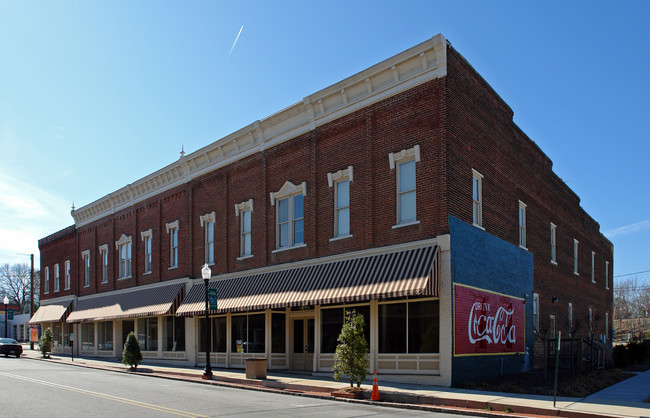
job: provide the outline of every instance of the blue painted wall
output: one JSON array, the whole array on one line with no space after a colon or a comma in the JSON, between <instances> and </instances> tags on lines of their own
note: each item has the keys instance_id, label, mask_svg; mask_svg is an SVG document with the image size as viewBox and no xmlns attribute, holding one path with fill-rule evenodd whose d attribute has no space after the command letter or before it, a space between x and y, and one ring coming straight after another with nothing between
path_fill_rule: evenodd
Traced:
<instances>
[{"instance_id":1,"label":"blue painted wall","mask_svg":"<svg viewBox=\"0 0 650 418\"><path fill-rule=\"evenodd\" d=\"M519 298L526 298L525 317L526 322L525 339L528 355L485 355L452 357L452 386L463 382L488 379L507 374L530 370L532 365L534 341L532 321L533 311L533 255L527 251L502 240L480 229L461 221L450 215L449 224L451 243L451 275L452 283L459 283Z\"/></svg>"}]
</instances>

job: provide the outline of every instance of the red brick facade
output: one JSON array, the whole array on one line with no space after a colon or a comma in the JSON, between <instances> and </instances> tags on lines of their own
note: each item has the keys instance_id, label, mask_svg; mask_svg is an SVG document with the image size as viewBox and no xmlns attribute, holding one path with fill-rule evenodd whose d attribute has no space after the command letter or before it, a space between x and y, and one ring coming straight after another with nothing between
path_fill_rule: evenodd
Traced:
<instances>
[{"instance_id":1,"label":"red brick facade","mask_svg":"<svg viewBox=\"0 0 650 418\"><path fill-rule=\"evenodd\" d=\"M483 174L483 226L487 232L518 246L518 200L527 204L527 249L534 254L534 286L540 301L540 322L555 314L557 329L565 329L568 303L572 301L574 321L585 318L590 307L601 316L609 312L611 326L613 251L611 244L600 232L598 224L581 208L579 198L552 171L552 161L512 122L513 111L450 45L447 49L447 75L421 84L319 126L309 132L242 158L106 217L76 228L72 227L39 241L42 269L50 266L50 282L54 263L72 262L72 285L69 291L54 292L51 283L49 294L41 294L42 300L74 293L80 296L185 277L200 277L204 259L204 232L199 217L215 211L215 275L430 238L449 233L448 216L452 215L472 224L472 168ZM305 247L276 252L276 207L271 205L269 194L278 191L288 180L297 186L305 181L307 188L304 203ZM396 171L390 168L388 155L420 145L422 159L416 164L418 224L393 229L396 222ZM350 232L353 237L331 241L334 229L334 190L328 186L327 174L353 166L355 175L350 187ZM252 257L240 260L240 221L235 212L235 205L253 199L252 226ZM124 234L132 238L133 277L119 280L116 241ZM170 269L170 243L165 224L179 220L179 267ZM140 232L152 229L152 272L144 275L144 247ZM102 284L99 246L109 244L108 283ZM84 287L81 252L91 250L91 286ZM550 222L557 224L557 266L550 262ZM579 240L579 275L573 275L573 239ZM595 251L595 284L591 280L591 251ZM609 289L605 288L605 261L609 262ZM605 334L603 319L597 334Z\"/></svg>"}]
</instances>

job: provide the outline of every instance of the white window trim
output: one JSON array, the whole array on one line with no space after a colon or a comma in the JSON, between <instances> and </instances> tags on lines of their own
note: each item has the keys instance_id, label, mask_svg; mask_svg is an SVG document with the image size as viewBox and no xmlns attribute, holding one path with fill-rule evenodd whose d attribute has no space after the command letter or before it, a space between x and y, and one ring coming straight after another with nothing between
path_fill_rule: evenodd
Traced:
<instances>
[{"instance_id":1,"label":"white window trim","mask_svg":"<svg viewBox=\"0 0 650 418\"><path fill-rule=\"evenodd\" d=\"M554 337L555 339L557 330L556 325L556 320L555 315L549 315L549 331L551 331L551 335L553 339Z\"/></svg>"},{"instance_id":2,"label":"white window trim","mask_svg":"<svg viewBox=\"0 0 650 418\"><path fill-rule=\"evenodd\" d=\"M99 253L101 258L102 268L102 279L101 283L108 283L108 244L103 244L98 247ZM107 261L106 268L107 272L105 278L103 273L104 269L104 258L103 253L105 252L106 254L106 263Z\"/></svg>"},{"instance_id":3,"label":"white window trim","mask_svg":"<svg viewBox=\"0 0 650 418\"><path fill-rule=\"evenodd\" d=\"M552 222L550 223L551 237L551 263L555 265L557 265L557 226Z\"/></svg>"},{"instance_id":4,"label":"white window trim","mask_svg":"<svg viewBox=\"0 0 650 418\"><path fill-rule=\"evenodd\" d=\"M591 254L591 281L592 283L596 283L595 278L595 251L592 251Z\"/></svg>"},{"instance_id":5,"label":"white window trim","mask_svg":"<svg viewBox=\"0 0 650 418\"><path fill-rule=\"evenodd\" d=\"M578 259L579 261L579 241L576 239L574 239L574 252L573 250L574 256L574 275L579 275L579 269L578 271L579 264Z\"/></svg>"},{"instance_id":6,"label":"white window trim","mask_svg":"<svg viewBox=\"0 0 650 418\"><path fill-rule=\"evenodd\" d=\"M343 235L337 235L338 227L338 212L341 208L338 207L337 197L338 187L338 183L347 181L352 184L353 178L353 166L348 166L347 169L337 171L336 173L327 173L328 185L330 188L334 187L334 226L333 237L329 240L330 242L352 237L354 236L350 233ZM348 196L349 203L347 207L349 211L350 222L351 220L351 212L350 208L351 206L350 197Z\"/></svg>"},{"instance_id":7,"label":"white window trim","mask_svg":"<svg viewBox=\"0 0 650 418\"><path fill-rule=\"evenodd\" d=\"M60 282L59 284L60 276L59 265L58 263L54 265L54 293L59 292L60 288Z\"/></svg>"},{"instance_id":8,"label":"white window trim","mask_svg":"<svg viewBox=\"0 0 650 418\"><path fill-rule=\"evenodd\" d=\"M131 261L131 274L123 277L119 277L119 265L118 268L118 280L122 280L134 277L133 276L132 255L133 248L132 243L132 237L122 234L119 240L115 242L117 254L118 261L118 265L121 261L120 247L127 244L131 245L131 258L127 260Z\"/></svg>"},{"instance_id":9,"label":"white window trim","mask_svg":"<svg viewBox=\"0 0 650 418\"><path fill-rule=\"evenodd\" d=\"M293 196L301 194L305 197L307 196L307 186L306 182L303 182L298 186L287 180L279 191L270 193L271 205L274 206L277 201L287 198L291 198L289 208L291 215L293 212ZM275 233L276 249L272 253L298 248L306 247L305 238L303 235L303 242L299 244L294 244L294 234L293 227L295 220L292 214L289 218L289 223L290 227L289 232L289 236L291 239L291 244L286 247L280 247L279 244L280 237L278 225L278 213L276 208L275 221ZM304 200L303 203L303 229L305 224L304 221Z\"/></svg>"},{"instance_id":10,"label":"white window trim","mask_svg":"<svg viewBox=\"0 0 650 418\"><path fill-rule=\"evenodd\" d=\"M153 241L152 243L153 236L153 232L152 228L141 232L141 239L144 244L143 249L143 253L144 257L143 262L144 268L143 275L147 275L152 273L153 263ZM151 258L151 262L147 271L147 238L151 244L152 249Z\"/></svg>"},{"instance_id":11,"label":"white window trim","mask_svg":"<svg viewBox=\"0 0 650 418\"><path fill-rule=\"evenodd\" d=\"M519 247L526 250L527 250L527 220L526 222L527 214L527 205L519 199L518 204L518 215ZM523 211L523 219L519 219L519 214ZM523 226L521 223L523 220ZM523 235L521 234L523 230Z\"/></svg>"},{"instance_id":12,"label":"white window trim","mask_svg":"<svg viewBox=\"0 0 650 418\"><path fill-rule=\"evenodd\" d=\"M86 250L81 253L81 255L83 263L83 271L84 283L84 287L90 287L90 250ZM89 268L88 271L88 281L86 284L86 257L88 257Z\"/></svg>"},{"instance_id":13,"label":"white window trim","mask_svg":"<svg viewBox=\"0 0 650 418\"><path fill-rule=\"evenodd\" d=\"M178 235L179 231L179 219L174 221L166 224L166 230L170 237L170 243L169 249L170 253L170 264L168 268L169 270L178 268L178 263L180 255L180 246L178 242L180 238ZM173 246L173 242L171 238L171 234L172 230L175 230L177 235L176 256L176 260L174 260L173 253L174 248ZM175 265L171 263L175 261Z\"/></svg>"},{"instance_id":14,"label":"white window trim","mask_svg":"<svg viewBox=\"0 0 650 418\"><path fill-rule=\"evenodd\" d=\"M210 265L214 265L214 238L215 240L214 234L215 230L214 228L216 221L216 211L211 212L200 216L200 222L201 228L204 228L204 263ZM208 245L209 243L207 239L207 235L208 231L206 225L211 222L213 226L213 242L212 240L213 248L212 260L210 263L208 260Z\"/></svg>"},{"instance_id":15,"label":"white window trim","mask_svg":"<svg viewBox=\"0 0 650 418\"><path fill-rule=\"evenodd\" d=\"M605 279L606 289L609 289L609 261L606 261L605 268L606 266L605 273Z\"/></svg>"},{"instance_id":16,"label":"white window trim","mask_svg":"<svg viewBox=\"0 0 650 418\"><path fill-rule=\"evenodd\" d=\"M606 312L605 315L605 340L606 342L609 338L610 331L609 330L609 312Z\"/></svg>"},{"instance_id":17,"label":"white window trim","mask_svg":"<svg viewBox=\"0 0 650 418\"><path fill-rule=\"evenodd\" d=\"M389 159L389 165L391 170L396 169L396 163L406 162L410 160L414 160L417 162L421 162L420 150L420 146L416 144L413 148L401 150L400 152L395 153L391 153L388 155Z\"/></svg>"},{"instance_id":18,"label":"white window trim","mask_svg":"<svg viewBox=\"0 0 650 418\"><path fill-rule=\"evenodd\" d=\"M482 223L482 213L483 205L482 196L483 182L484 176L476 170L472 168L472 208L473 226L484 230ZM473 191L474 179L478 179L478 201L474 200ZM478 207L478 213L476 217L478 218L478 223L474 222L475 218L474 214L475 202Z\"/></svg>"},{"instance_id":19,"label":"white window trim","mask_svg":"<svg viewBox=\"0 0 650 418\"><path fill-rule=\"evenodd\" d=\"M252 248L252 222L253 202L253 198L235 205L235 215L239 218L241 214L241 217L239 223L239 235L240 241L239 256L236 260L241 261L253 257ZM250 235L251 239L251 254L244 254L245 250L244 216L242 215L246 212L250 212L251 220L251 230L245 234Z\"/></svg>"},{"instance_id":20,"label":"white window trim","mask_svg":"<svg viewBox=\"0 0 650 418\"><path fill-rule=\"evenodd\" d=\"M389 165L391 170L396 169L397 166L414 160L418 164L421 160L420 149L420 145L416 145L412 148L406 149L396 153L391 153L388 155L389 159ZM416 194L416 203L415 220L404 222L400 222L401 209L400 204L400 188L399 169L397 169L395 175L396 173L396 224L391 228L394 229L419 224L420 222L417 218L417 170L416 173L416 188L413 190Z\"/></svg>"},{"instance_id":21,"label":"white window trim","mask_svg":"<svg viewBox=\"0 0 650 418\"><path fill-rule=\"evenodd\" d=\"M66 260L64 263L64 290L69 290L71 286L71 267L70 260Z\"/></svg>"},{"instance_id":22,"label":"white window trim","mask_svg":"<svg viewBox=\"0 0 650 418\"><path fill-rule=\"evenodd\" d=\"M572 303L568 303L568 318L569 332L569 336L572 336L573 320L573 305Z\"/></svg>"},{"instance_id":23,"label":"white window trim","mask_svg":"<svg viewBox=\"0 0 650 418\"><path fill-rule=\"evenodd\" d=\"M43 284L44 294L49 294L49 267L46 266L45 269L45 275L44 279L45 279Z\"/></svg>"}]
</instances>

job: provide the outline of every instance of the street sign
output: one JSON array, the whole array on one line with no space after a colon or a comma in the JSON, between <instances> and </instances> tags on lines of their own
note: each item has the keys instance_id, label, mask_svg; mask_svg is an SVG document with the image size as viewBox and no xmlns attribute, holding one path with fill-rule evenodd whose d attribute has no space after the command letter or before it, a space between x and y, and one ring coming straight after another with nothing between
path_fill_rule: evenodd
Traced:
<instances>
[{"instance_id":1,"label":"street sign","mask_svg":"<svg viewBox=\"0 0 650 418\"><path fill-rule=\"evenodd\" d=\"M13 320L14 318L14 310L12 309L8 309L8 320Z\"/></svg>"},{"instance_id":2,"label":"street sign","mask_svg":"<svg viewBox=\"0 0 650 418\"><path fill-rule=\"evenodd\" d=\"M212 310L216 310L217 308L217 289L208 289L208 293L209 309Z\"/></svg>"}]
</instances>

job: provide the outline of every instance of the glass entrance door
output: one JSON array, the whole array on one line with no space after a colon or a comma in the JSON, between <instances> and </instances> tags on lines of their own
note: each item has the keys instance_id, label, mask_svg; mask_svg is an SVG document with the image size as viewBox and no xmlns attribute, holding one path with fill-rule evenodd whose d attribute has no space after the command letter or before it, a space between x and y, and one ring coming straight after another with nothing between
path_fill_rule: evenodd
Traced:
<instances>
[{"instance_id":1,"label":"glass entrance door","mask_svg":"<svg viewBox=\"0 0 650 418\"><path fill-rule=\"evenodd\" d=\"M293 319L293 328L292 355L291 364L293 370L308 371L313 371L314 337L315 333L313 316L307 318L301 318Z\"/></svg>"}]
</instances>

